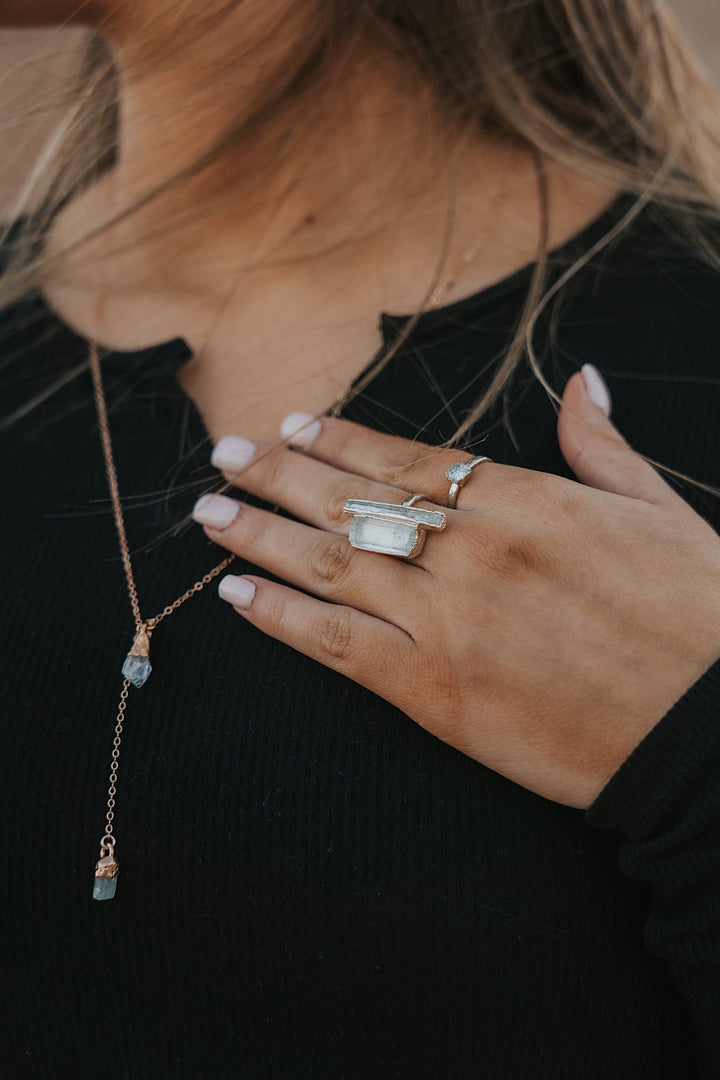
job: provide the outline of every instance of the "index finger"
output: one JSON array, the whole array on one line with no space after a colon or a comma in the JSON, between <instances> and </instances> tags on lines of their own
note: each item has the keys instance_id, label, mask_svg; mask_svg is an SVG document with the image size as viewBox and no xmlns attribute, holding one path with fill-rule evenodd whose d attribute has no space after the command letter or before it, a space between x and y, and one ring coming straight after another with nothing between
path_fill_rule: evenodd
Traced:
<instances>
[{"instance_id":1,"label":"index finger","mask_svg":"<svg viewBox=\"0 0 720 1080\"><path fill-rule=\"evenodd\" d=\"M421 491L434 501L444 505L450 483L444 473L454 463L471 461L474 455L459 450L434 447L420 442L382 433L350 421L330 417L316 418L302 413L292 413L282 421L280 433L290 446L318 459L347 471L409 491Z\"/></svg>"}]
</instances>

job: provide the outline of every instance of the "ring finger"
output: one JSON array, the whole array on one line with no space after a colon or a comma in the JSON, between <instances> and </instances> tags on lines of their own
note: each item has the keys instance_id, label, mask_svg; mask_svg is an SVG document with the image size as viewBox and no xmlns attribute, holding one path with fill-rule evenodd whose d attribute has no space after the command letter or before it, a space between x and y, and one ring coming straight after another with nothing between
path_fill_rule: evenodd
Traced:
<instances>
[{"instance_id":1,"label":"ring finger","mask_svg":"<svg viewBox=\"0 0 720 1080\"><path fill-rule=\"evenodd\" d=\"M407 630L408 597L412 594L412 605L417 608L419 591L427 575L419 566L351 547L347 539L335 533L325 532L223 496L211 494L200 498L193 509L193 518L204 527L208 537L229 550L288 582L318 597L351 606Z\"/></svg>"}]
</instances>

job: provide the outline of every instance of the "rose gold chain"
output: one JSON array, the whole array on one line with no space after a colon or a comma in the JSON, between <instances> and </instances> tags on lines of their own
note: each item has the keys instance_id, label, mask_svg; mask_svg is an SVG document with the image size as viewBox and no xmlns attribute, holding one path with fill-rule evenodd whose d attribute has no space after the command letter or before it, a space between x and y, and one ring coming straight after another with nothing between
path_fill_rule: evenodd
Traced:
<instances>
[{"instance_id":1,"label":"rose gold chain","mask_svg":"<svg viewBox=\"0 0 720 1080\"><path fill-rule=\"evenodd\" d=\"M113 832L113 827L117 774L125 711L130 685L130 679L124 679L117 716L111 761L105 833L101 843L101 858L110 855L114 855L115 838Z\"/></svg>"},{"instance_id":2,"label":"rose gold chain","mask_svg":"<svg viewBox=\"0 0 720 1080\"><path fill-rule=\"evenodd\" d=\"M106 475L111 498L117 535L136 631L139 632L143 626L134 578L119 492L108 420L106 402L103 388L97 343L89 342L89 360L93 383L94 394L104 458Z\"/></svg>"},{"instance_id":3,"label":"rose gold chain","mask_svg":"<svg viewBox=\"0 0 720 1080\"><path fill-rule=\"evenodd\" d=\"M152 631L166 618L190 598L198 593L225 569L235 559L235 555L231 554L190 587L187 591L166 607L157 615L146 621L144 625L148 631Z\"/></svg>"},{"instance_id":4,"label":"rose gold chain","mask_svg":"<svg viewBox=\"0 0 720 1080\"><path fill-rule=\"evenodd\" d=\"M166 618L218 576L235 558L234 553L224 559L158 614L147 621L142 619L124 521L115 465L97 344L93 340L89 344L89 364L92 376L95 402L97 412L107 480L111 499L119 547L137 636L144 632L148 636ZM108 857L113 861L116 839L114 833L114 815L117 778L126 707L131 683L129 678L124 679L116 719L110 770L105 833L101 841L100 856L107 861ZM95 876L108 876L105 871L99 875L99 863ZM113 871L117 874L117 863Z\"/></svg>"}]
</instances>

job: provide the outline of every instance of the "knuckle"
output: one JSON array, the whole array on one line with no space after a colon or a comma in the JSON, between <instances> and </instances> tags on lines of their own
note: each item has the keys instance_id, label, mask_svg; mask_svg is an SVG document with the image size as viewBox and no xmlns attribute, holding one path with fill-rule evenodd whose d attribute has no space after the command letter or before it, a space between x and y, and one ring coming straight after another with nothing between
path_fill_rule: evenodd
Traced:
<instances>
[{"instance_id":1,"label":"knuckle","mask_svg":"<svg viewBox=\"0 0 720 1080\"><path fill-rule=\"evenodd\" d=\"M269 454L259 461L255 467L257 471L256 475L260 476L264 486L270 491L276 490L280 484L282 470L286 460L285 454L281 452L277 452Z\"/></svg>"},{"instance_id":2,"label":"knuckle","mask_svg":"<svg viewBox=\"0 0 720 1080\"><path fill-rule=\"evenodd\" d=\"M310 556L310 573L313 581L323 586L337 588L345 581L354 553L353 549L345 538L340 537L321 544L319 548L313 550Z\"/></svg>"},{"instance_id":3,"label":"knuckle","mask_svg":"<svg viewBox=\"0 0 720 1080\"><path fill-rule=\"evenodd\" d=\"M536 572L540 566L541 560L537 538L529 532L509 528L505 525L499 525L484 530L480 542L481 549L480 553L483 560L493 573L513 577L524 576Z\"/></svg>"},{"instance_id":4,"label":"knuckle","mask_svg":"<svg viewBox=\"0 0 720 1080\"><path fill-rule=\"evenodd\" d=\"M282 594L275 595L267 606L265 622L273 628L273 632L282 633L289 623L289 612L287 600Z\"/></svg>"},{"instance_id":5,"label":"knuckle","mask_svg":"<svg viewBox=\"0 0 720 1080\"><path fill-rule=\"evenodd\" d=\"M350 611L339 609L324 616L318 628L317 639L322 653L335 662L348 663L352 657L354 645Z\"/></svg>"},{"instance_id":6,"label":"knuckle","mask_svg":"<svg viewBox=\"0 0 720 1080\"><path fill-rule=\"evenodd\" d=\"M240 524L242 531L238 536L238 543L242 542L245 548L251 552L262 551L265 547L268 529L268 524L262 513L246 514L243 521L236 524L236 529Z\"/></svg>"},{"instance_id":7,"label":"knuckle","mask_svg":"<svg viewBox=\"0 0 720 1080\"><path fill-rule=\"evenodd\" d=\"M554 503L561 495L563 488L568 484L567 480L559 476L530 469L518 469L513 470L511 482L505 492L505 497L514 511L526 514L534 507Z\"/></svg>"},{"instance_id":8,"label":"knuckle","mask_svg":"<svg viewBox=\"0 0 720 1080\"><path fill-rule=\"evenodd\" d=\"M323 425L325 434L330 436L334 450L340 457L351 456L356 449L359 434L363 431L355 425L345 420L333 416L324 418Z\"/></svg>"},{"instance_id":9,"label":"knuckle","mask_svg":"<svg viewBox=\"0 0 720 1080\"><path fill-rule=\"evenodd\" d=\"M326 494L326 502L324 515L329 525L333 528L347 525L349 518L343 509L348 498L348 487L346 481L342 480L333 483L329 488ZM354 493L352 497L364 497L361 495L357 496Z\"/></svg>"},{"instance_id":10,"label":"knuckle","mask_svg":"<svg viewBox=\"0 0 720 1080\"><path fill-rule=\"evenodd\" d=\"M415 455L409 460L407 450L394 462L387 465L382 471L382 479L394 487L402 489L409 489L415 487L415 480L420 476L434 475L435 467L440 465L442 458L442 451L437 448L424 446L417 446Z\"/></svg>"},{"instance_id":11,"label":"knuckle","mask_svg":"<svg viewBox=\"0 0 720 1080\"><path fill-rule=\"evenodd\" d=\"M547 514L548 510L556 517L560 515L573 516L577 509L577 489L574 483L562 477L548 474L537 477L536 497Z\"/></svg>"},{"instance_id":12,"label":"knuckle","mask_svg":"<svg viewBox=\"0 0 720 1080\"><path fill-rule=\"evenodd\" d=\"M622 493L627 498L641 502L646 500L648 488L648 474L641 470L634 474L629 475L623 484Z\"/></svg>"},{"instance_id":13,"label":"knuckle","mask_svg":"<svg viewBox=\"0 0 720 1080\"><path fill-rule=\"evenodd\" d=\"M512 515L512 529L541 536L546 532L556 532L561 522L576 519L578 512L579 492L583 490L580 485L564 477L527 470L527 475L516 480L509 498L509 505Z\"/></svg>"},{"instance_id":14,"label":"knuckle","mask_svg":"<svg viewBox=\"0 0 720 1080\"><path fill-rule=\"evenodd\" d=\"M414 463L406 462L391 463L384 466L380 471L380 479L385 483L393 487L404 489L412 485L412 471Z\"/></svg>"},{"instance_id":15,"label":"knuckle","mask_svg":"<svg viewBox=\"0 0 720 1080\"><path fill-rule=\"evenodd\" d=\"M536 574L540 568L541 561L536 538L525 534L518 534L507 537L503 549L504 560L502 569L516 577Z\"/></svg>"}]
</instances>

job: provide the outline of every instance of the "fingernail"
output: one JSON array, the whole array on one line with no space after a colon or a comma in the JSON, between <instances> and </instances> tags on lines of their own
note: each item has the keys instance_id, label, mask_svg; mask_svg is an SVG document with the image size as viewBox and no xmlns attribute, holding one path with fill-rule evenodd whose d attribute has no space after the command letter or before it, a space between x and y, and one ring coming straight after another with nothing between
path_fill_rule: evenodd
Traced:
<instances>
[{"instance_id":1,"label":"fingernail","mask_svg":"<svg viewBox=\"0 0 720 1080\"><path fill-rule=\"evenodd\" d=\"M238 501L220 494L207 493L198 499L192 511L192 517L197 523L217 529L225 529L235 520L241 505Z\"/></svg>"},{"instance_id":2,"label":"fingernail","mask_svg":"<svg viewBox=\"0 0 720 1080\"><path fill-rule=\"evenodd\" d=\"M243 468L251 462L256 452L256 447L254 443L244 438L233 436L226 436L221 438L214 448L211 457L211 464L221 470L235 470Z\"/></svg>"},{"instance_id":3,"label":"fingernail","mask_svg":"<svg viewBox=\"0 0 720 1080\"><path fill-rule=\"evenodd\" d=\"M291 447L302 449L308 449L320 433L322 427L321 422L309 414L298 412L292 412L283 419L280 425L280 437L288 442Z\"/></svg>"},{"instance_id":4,"label":"fingernail","mask_svg":"<svg viewBox=\"0 0 720 1080\"><path fill-rule=\"evenodd\" d=\"M219 582L218 591L220 598L239 608L250 609L256 590L255 584L242 577L227 575Z\"/></svg>"},{"instance_id":5,"label":"fingernail","mask_svg":"<svg viewBox=\"0 0 720 1080\"><path fill-rule=\"evenodd\" d=\"M587 363L581 368L587 394L591 401L609 418L611 409L611 397L605 382L597 368L589 363Z\"/></svg>"}]
</instances>

